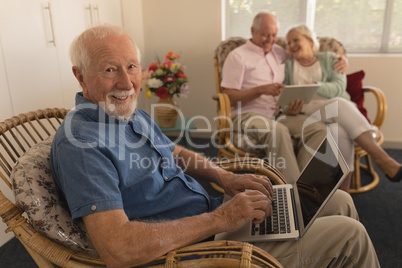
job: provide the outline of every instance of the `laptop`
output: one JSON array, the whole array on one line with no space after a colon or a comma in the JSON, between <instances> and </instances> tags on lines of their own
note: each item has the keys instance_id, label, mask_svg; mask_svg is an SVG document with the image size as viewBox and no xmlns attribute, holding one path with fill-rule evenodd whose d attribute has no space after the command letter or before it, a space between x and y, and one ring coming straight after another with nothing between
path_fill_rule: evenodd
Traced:
<instances>
[{"instance_id":1,"label":"laptop","mask_svg":"<svg viewBox=\"0 0 402 268\"><path fill-rule=\"evenodd\" d=\"M217 234L214 240L230 240L250 242L263 241L274 241L298 239L304 235L308 230L331 197L344 180L349 172L349 169L334 140L330 133L328 133L302 172L298 179L294 184L274 185L273 216L268 217L263 223L257 225L250 222L234 232Z\"/></svg>"},{"instance_id":2,"label":"laptop","mask_svg":"<svg viewBox=\"0 0 402 268\"><path fill-rule=\"evenodd\" d=\"M305 104L309 103L320 86L317 84L309 84L307 85L286 85L283 91L279 97L277 104L277 106L285 106L289 104L291 102L295 100L303 100Z\"/></svg>"}]
</instances>

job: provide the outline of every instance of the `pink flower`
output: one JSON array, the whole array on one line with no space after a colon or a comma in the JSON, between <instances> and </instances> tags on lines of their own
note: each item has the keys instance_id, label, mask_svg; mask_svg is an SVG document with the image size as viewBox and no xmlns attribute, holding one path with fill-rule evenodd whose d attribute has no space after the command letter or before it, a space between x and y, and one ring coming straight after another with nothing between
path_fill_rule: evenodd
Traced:
<instances>
[{"instance_id":1,"label":"pink flower","mask_svg":"<svg viewBox=\"0 0 402 268\"><path fill-rule=\"evenodd\" d=\"M164 61L162 65L167 68L169 68L172 64L173 62L171 60L168 60Z\"/></svg>"}]
</instances>

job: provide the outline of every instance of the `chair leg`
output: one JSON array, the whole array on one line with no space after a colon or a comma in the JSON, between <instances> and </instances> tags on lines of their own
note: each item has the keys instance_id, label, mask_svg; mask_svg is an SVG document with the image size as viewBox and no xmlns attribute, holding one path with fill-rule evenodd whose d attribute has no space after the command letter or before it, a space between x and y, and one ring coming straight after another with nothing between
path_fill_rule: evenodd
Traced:
<instances>
[{"instance_id":1,"label":"chair leg","mask_svg":"<svg viewBox=\"0 0 402 268\"><path fill-rule=\"evenodd\" d=\"M354 173L352 177L352 182L351 189L348 191L351 193L361 193L366 192L373 189L374 188L379 184L379 175L374 169L370 155L369 156L366 152L360 153L355 152L355 168ZM371 182L367 184L362 186L361 183L361 175L360 170L361 168L365 170L369 173L372 178ZM366 162L367 164L365 165L360 162L361 161L361 157L365 157Z\"/></svg>"}]
</instances>

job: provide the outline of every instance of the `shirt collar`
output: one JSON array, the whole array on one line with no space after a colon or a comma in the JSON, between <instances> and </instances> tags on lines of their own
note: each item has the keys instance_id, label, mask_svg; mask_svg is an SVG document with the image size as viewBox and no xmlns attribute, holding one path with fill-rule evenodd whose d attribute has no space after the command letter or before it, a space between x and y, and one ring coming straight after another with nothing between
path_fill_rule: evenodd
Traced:
<instances>
[{"instance_id":1,"label":"shirt collar","mask_svg":"<svg viewBox=\"0 0 402 268\"><path fill-rule=\"evenodd\" d=\"M264 50L263 52L263 48L260 47L255 44L250 40L252 39L248 39L245 44L247 48L254 52L264 55L265 55ZM270 51L269 53L271 53Z\"/></svg>"}]
</instances>

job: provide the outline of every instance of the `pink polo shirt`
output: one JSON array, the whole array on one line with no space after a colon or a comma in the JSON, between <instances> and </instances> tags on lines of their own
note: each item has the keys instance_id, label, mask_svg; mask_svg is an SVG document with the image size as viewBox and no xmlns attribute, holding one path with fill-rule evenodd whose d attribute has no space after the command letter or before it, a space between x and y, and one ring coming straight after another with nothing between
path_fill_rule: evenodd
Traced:
<instances>
[{"instance_id":1,"label":"pink polo shirt","mask_svg":"<svg viewBox=\"0 0 402 268\"><path fill-rule=\"evenodd\" d=\"M248 40L245 44L231 51L227 57L223 65L221 87L234 89L243 90L266 84L279 83L283 83L285 74L285 66L284 62L287 57L286 51L281 47L275 44L270 53L265 54L262 48ZM232 115L239 113L243 113L250 112L262 115L266 117L272 118L277 108L276 104L278 97L274 97L269 95L261 95L260 97L240 107L232 107Z\"/></svg>"}]
</instances>

